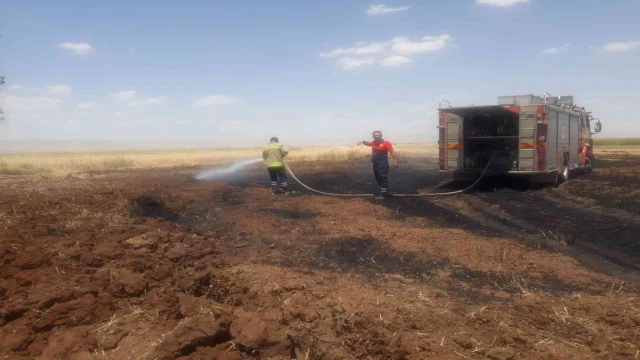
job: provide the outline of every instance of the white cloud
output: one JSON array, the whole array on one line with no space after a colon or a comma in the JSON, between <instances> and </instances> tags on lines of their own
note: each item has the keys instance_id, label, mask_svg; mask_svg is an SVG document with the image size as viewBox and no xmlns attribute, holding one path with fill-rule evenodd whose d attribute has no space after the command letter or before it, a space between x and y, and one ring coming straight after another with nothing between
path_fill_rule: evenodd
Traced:
<instances>
[{"instance_id":1,"label":"white cloud","mask_svg":"<svg viewBox=\"0 0 640 360\"><path fill-rule=\"evenodd\" d=\"M78 55L85 55L89 53L93 49L89 43L84 42L80 43L67 42L57 45L60 47L74 52Z\"/></svg>"},{"instance_id":2,"label":"white cloud","mask_svg":"<svg viewBox=\"0 0 640 360\"><path fill-rule=\"evenodd\" d=\"M371 5L366 11L367 14L373 16L381 15L385 14L405 11L409 9L409 7L408 6L404 6L393 8L383 4L379 4L375 5Z\"/></svg>"},{"instance_id":3,"label":"white cloud","mask_svg":"<svg viewBox=\"0 0 640 360\"><path fill-rule=\"evenodd\" d=\"M335 62L345 71L350 71L362 66L374 64L374 58L359 58L361 59L353 58L340 58Z\"/></svg>"},{"instance_id":4,"label":"white cloud","mask_svg":"<svg viewBox=\"0 0 640 360\"><path fill-rule=\"evenodd\" d=\"M111 94L111 96L117 101L130 101L134 99L136 95L136 91L132 90L126 90L118 92Z\"/></svg>"},{"instance_id":5,"label":"white cloud","mask_svg":"<svg viewBox=\"0 0 640 360\"><path fill-rule=\"evenodd\" d=\"M57 98L47 97L25 97L8 96L4 97L1 105L3 109L10 112L13 111L19 112L24 111L38 111L44 109L50 108L57 105L61 103L61 100Z\"/></svg>"},{"instance_id":6,"label":"white cloud","mask_svg":"<svg viewBox=\"0 0 640 360\"><path fill-rule=\"evenodd\" d=\"M190 125L194 122L191 120L182 120L177 122L178 125Z\"/></svg>"},{"instance_id":7,"label":"white cloud","mask_svg":"<svg viewBox=\"0 0 640 360\"><path fill-rule=\"evenodd\" d=\"M394 67L413 62L413 60L403 56L398 55L394 56L391 56L386 58L381 61L381 65L387 67Z\"/></svg>"},{"instance_id":8,"label":"white cloud","mask_svg":"<svg viewBox=\"0 0 640 360\"><path fill-rule=\"evenodd\" d=\"M476 3L481 4L492 6L501 7L506 7L514 5L520 3L526 3L530 1L528 0L476 0Z\"/></svg>"},{"instance_id":9,"label":"white cloud","mask_svg":"<svg viewBox=\"0 0 640 360\"><path fill-rule=\"evenodd\" d=\"M71 92L71 87L67 85L54 85L56 86L51 86L46 89L46 92L49 96L60 97L69 95Z\"/></svg>"},{"instance_id":10,"label":"white cloud","mask_svg":"<svg viewBox=\"0 0 640 360\"><path fill-rule=\"evenodd\" d=\"M400 54L407 55L418 53L431 52L443 49L447 46L447 42L450 38L450 35L446 34L435 37L424 37L421 41L415 42L410 41L406 38L397 38L393 40L392 50Z\"/></svg>"},{"instance_id":11,"label":"white cloud","mask_svg":"<svg viewBox=\"0 0 640 360\"><path fill-rule=\"evenodd\" d=\"M373 42L368 44L361 42L354 47L346 48L339 48L327 53L321 53L320 56L323 57L334 57L346 55L367 55L371 54L384 52L389 46L389 42Z\"/></svg>"},{"instance_id":12,"label":"white cloud","mask_svg":"<svg viewBox=\"0 0 640 360\"><path fill-rule=\"evenodd\" d=\"M224 105L236 103L237 99L233 97L224 95L213 95L206 97L193 101L192 106L198 108L203 108L218 105Z\"/></svg>"},{"instance_id":13,"label":"white cloud","mask_svg":"<svg viewBox=\"0 0 640 360\"><path fill-rule=\"evenodd\" d=\"M147 105L162 104L167 100L167 97L163 96L159 96L157 97L148 97L143 100L143 104Z\"/></svg>"},{"instance_id":14,"label":"white cloud","mask_svg":"<svg viewBox=\"0 0 640 360\"><path fill-rule=\"evenodd\" d=\"M129 102L129 105L134 108L138 112L142 112L144 108L148 107L148 106L164 104L168 98L164 96L160 96L156 97L147 97L143 99L139 100L133 99ZM127 95L122 95L125 97Z\"/></svg>"},{"instance_id":15,"label":"white cloud","mask_svg":"<svg viewBox=\"0 0 640 360\"><path fill-rule=\"evenodd\" d=\"M7 88L8 90L9 91L13 91L13 92L22 90L25 88L21 85L17 84L13 85L11 85Z\"/></svg>"},{"instance_id":16,"label":"white cloud","mask_svg":"<svg viewBox=\"0 0 640 360\"><path fill-rule=\"evenodd\" d=\"M123 115L125 113L122 111L116 111L115 113L114 111L114 116L119 117Z\"/></svg>"},{"instance_id":17,"label":"white cloud","mask_svg":"<svg viewBox=\"0 0 640 360\"><path fill-rule=\"evenodd\" d=\"M427 36L417 41L412 41L407 37L397 37L387 41L369 42L358 42L355 46L346 48L338 48L328 52L321 53L320 57L340 57L335 63L343 69L347 71L366 65L374 64L377 60L382 66L395 66L408 63L413 61L409 55L439 51L449 46L451 38L449 34L443 34L438 36Z\"/></svg>"},{"instance_id":18,"label":"white cloud","mask_svg":"<svg viewBox=\"0 0 640 360\"><path fill-rule=\"evenodd\" d=\"M99 104L95 102L82 102L78 104L77 103L76 108L79 109L83 110L92 109L98 107Z\"/></svg>"},{"instance_id":19,"label":"white cloud","mask_svg":"<svg viewBox=\"0 0 640 360\"><path fill-rule=\"evenodd\" d=\"M640 41L627 41L625 42L618 42L608 43L602 46L602 50L609 52L622 52L631 50L637 47L640 47Z\"/></svg>"},{"instance_id":20,"label":"white cloud","mask_svg":"<svg viewBox=\"0 0 640 360\"><path fill-rule=\"evenodd\" d=\"M554 48L548 48L543 50L543 53L552 54L556 54L567 50L572 46L569 44L564 44L563 46Z\"/></svg>"}]
</instances>

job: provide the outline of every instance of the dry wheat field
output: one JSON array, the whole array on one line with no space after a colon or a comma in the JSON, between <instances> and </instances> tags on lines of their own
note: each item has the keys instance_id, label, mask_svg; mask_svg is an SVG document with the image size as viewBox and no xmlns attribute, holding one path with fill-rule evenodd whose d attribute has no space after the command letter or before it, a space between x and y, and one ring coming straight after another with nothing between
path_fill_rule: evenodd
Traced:
<instances>
[{"instance_id":1,"label":"dry wheat field","mask_svg":"<svg viewBox=\"0 0 640 360\"><path fill-rule=\"evenodd\" d=\"M0 322L0 358L92 360L328 359L640 359L640 147L631 144L597 145L596 169L555 187L533 187L513 182L485 182L469 193L449 197L373 199L322 197L291 184L300 194L272 197L266 172L261 163L210 181L194 181L197 172L239 160L259 158L261 149L210 149L84 153L0 154ZM301 180L316 189L334 193L371 193L375 186L367 149L355 147L292 148L289 163ZM450 191L458 186L437 174L437 144L397 144L401 167L390 172L391 189L398 193Z\"/></svg>"}]
</instances>

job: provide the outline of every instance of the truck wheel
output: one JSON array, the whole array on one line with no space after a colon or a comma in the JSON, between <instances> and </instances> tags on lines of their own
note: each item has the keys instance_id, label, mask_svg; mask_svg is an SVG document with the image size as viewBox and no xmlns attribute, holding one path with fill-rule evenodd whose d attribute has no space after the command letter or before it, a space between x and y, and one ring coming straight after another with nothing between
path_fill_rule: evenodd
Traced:
<instances>
[{"instance_id":1,"label":"truck wheel","mask_svg":"<svg viewBox=\"0 0 640 360\"><path fill-rule=\"evenodd\" d=\"M561 180L561 182L565 182L569 180L570 173L569 168L567 165L565 165L562 170L560 174Z\"/></svg>"},{"instance_id":2,"label":"truck wheel","mask_svg":"<svg viewBox=\"0 0 640 360\"><path fill-rule=\"evenodd\" d=\"M565 155L563 163L563 167L560 170L558 174L558 178L556 184L557 185L559 185L569 180L570 171L569 170L568 163L568 159L566 155Z\"/></svg>"},{"instance_id":3,"label":"truck wheel","mask_svg":"<svg viewBox=\"0 0 640 360\"><path fill-rule=\"evenodd\" d=\"M586 160L585 168L584 172L587 174L591 173L594 167L595 163L595 159L594 155L587 155Z\"/></svg>"},{"instance_id":4,"label":"truck wheel","mask_svg":"<svg viewBox=\"0 0 640 360\"><path fill-rule=\"evenodd\" d=\"M558 170L558 171L555 178L554 186L557 187L559 186L566 181L564 175L563 177L564 169L560 170Z\"/></svg>"}]
</instances>

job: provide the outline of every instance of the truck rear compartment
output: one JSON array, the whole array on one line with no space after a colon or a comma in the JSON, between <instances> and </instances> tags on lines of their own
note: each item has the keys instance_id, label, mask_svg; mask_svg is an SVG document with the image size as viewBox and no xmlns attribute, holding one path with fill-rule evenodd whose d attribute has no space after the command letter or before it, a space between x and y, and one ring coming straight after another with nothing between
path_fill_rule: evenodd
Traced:
<instances>
[{"instance_id":1,"label":"truck rear compartment","mask_svg":"<svg viewBox=\"0 0 640 360\"><path fill-rule=\"evenodd\" d=\"M450 173L459 180L471 180L478 177L481 173L489 176L502 175L515 175L524 177L530 180L556 182L560 178L568 179L568 172L574 171L578 168L592 168L590 161L593 143L590 130L590 121L597 121L585 110L574 105L570 96L553 99L549 96L517 95L499 98L499 105L495 105L439 108L440 147L439 156L440 172ZM482 173L490 161L492 165L487 173Z\"/></svg>"},{"instance_id":2,"label":"truck rear compartment","mask_svg":"<svg viewBox=\"0 0 640 360\"><path fill-rule=\"evenodd\" d=\"M519 114L510 111L500 106L491 106L472 109L468 109L463 118L463 168L469 170L480 170L485 168L490 158L495 155L491 168L492 172L506 172L517 166L519 143Z\"/></svg>"}]
</instances>

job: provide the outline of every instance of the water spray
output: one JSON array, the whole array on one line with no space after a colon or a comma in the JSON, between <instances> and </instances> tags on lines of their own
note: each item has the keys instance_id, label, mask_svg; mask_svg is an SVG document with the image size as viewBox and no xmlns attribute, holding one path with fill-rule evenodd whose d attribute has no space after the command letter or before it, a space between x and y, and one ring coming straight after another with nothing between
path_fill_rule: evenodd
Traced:
<instances>
[{"instance_id":1,"label":"water spray","mask_svg":"<svg viewBox=\"0 0 640 360\"><path fill-rule=\"evenodd\" d=\"M250 159L234 163L226 167L220 168L213 168L204 170L197 174L194 178L198 180L205 181L211 181L216 179L224 175L234 173L242 169L259 162L264 161L260 158L255 159Z\"/></svg>"}]
</instances>

